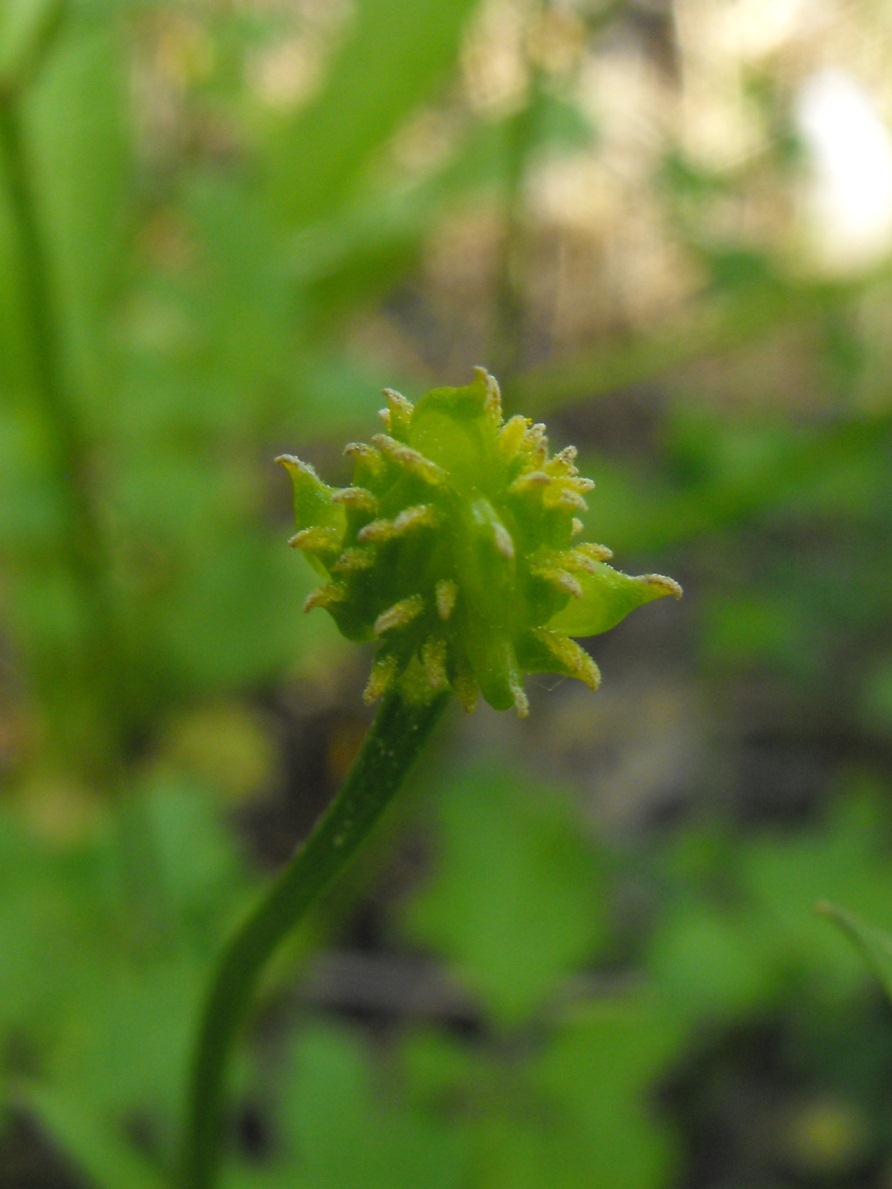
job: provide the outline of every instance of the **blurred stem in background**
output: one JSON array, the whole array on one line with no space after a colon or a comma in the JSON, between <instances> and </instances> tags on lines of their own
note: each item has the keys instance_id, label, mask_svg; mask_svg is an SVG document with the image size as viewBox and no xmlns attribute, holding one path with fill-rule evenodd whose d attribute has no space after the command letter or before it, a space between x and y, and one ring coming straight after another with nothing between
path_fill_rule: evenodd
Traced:
<instances>
[{"instance_id":1,"label":"blurred stem in background","mask_svg":"<svg viewBox=\"0 0 892 1189\"><path fill-rule=\"evenodd\" d=\"M538 417L552 410L586 402L595 396L603 396L695 362L719 356L747 346L778 330L819 320L828 310L836 309L875 282L885 283L888 270L881 268L871 277L860 277L854 281L828 279L805 282L789 282L779 279L744 288L741 292L708 299L688 313L654 331L617 342L600 343L590 351L525 369L512 384L516 402Z\"/></svg>"},{"instance_id":2,"label":"blurred stem in background","mask_svg":"<svg viewBox=\"0 0 892 1189\"><path fill-rule=\"evenodd\" d=\"M71 753L65 727L49 711L46 723L48 751L93 789L118 801L117 825L121 848L119 878L132 925L139 925L133 936L139 945L157 933L163 901L155 846L137 798L126 796L125 770L135 737L135 722L128 692L132 686L112 582L112 557L103 529L92 464L90 437L82 421L74 383L68 375L51 263L41 224L41 212L29 148L27 112L28 92L53 50L57 35L64 29L65 4L45 5L14 70L0 84L0 140L18 256L18 286L29 367L30 414L39 446L37 461L46 490L52 495L56 539L54 551L76 606L79 633L72 638L70 655L57 658L68 669L69 689L76 692L77 750Z\"/></svg>"},{"instance_id":3,"label":"blurred stem in background","mask_svg":"<svg viewBox=\"0 0 892 1189\"><path fill-rule=\"evenodd\" d=\"M29 340L31 413L36 426L46 487L53 497L57 528L56 553L65 570L78 607L81 634L75 657L64 658L80 672L78 685L90 746L83 755L85 774L98 787L112 788L118 781L129 732L126 672L110 581L111 567L95 495L88 439L66 369L51 268L40 224L40 210L29 151L25 110L29 88L39 73L64 22L65 6L61 2L41 9L42 20L21 55L15 71L0 84L0 145L7 172L9 201L17 242L22 323ZM59 741L49 740L52 751Z\"/></svg>"}]
</instances>

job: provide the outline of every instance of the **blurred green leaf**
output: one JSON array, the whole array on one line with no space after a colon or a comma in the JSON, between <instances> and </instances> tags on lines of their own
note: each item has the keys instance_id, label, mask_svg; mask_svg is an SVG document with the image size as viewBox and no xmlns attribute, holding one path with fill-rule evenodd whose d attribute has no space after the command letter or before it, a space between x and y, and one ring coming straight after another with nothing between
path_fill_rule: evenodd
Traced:
<instances>
[{"instance_id":1,"label":"blurred green leaf","mask_svg":"<svg viewBox=\"0 0 892 1189\"><path fill-rule=\"evenodd\" d=\"M703 611L703 658L712 669L760 670L767 667L773 672L804 678L820 676L827 661L827 648L822 636L823 619L812 604L804 606L800 591L789 591L786 598L782 592L762 589L723 589L705 597Z\"/></svg>"},{"instance_id":2,"label":"blurred green leaf","mask_svg":"<svg viewBox=\"0 0 892 1189\"><path fill-rule=\"evenodd\" d=\"M128 83L122 51L123 28L119 20L100 13L84 15L74 13L62 24L35 84L25 95L25 149L33 176L30 180L38 206L38 217L63 336L62 345L76 390L103 394L108 364L102 341L105 330L103 320L122 272L124 232L129 229L129 144L126 124Z\"/></svg>"},{"instance_id":3,"label":"blurred green leaf","mask_svg":"<svg viewBox=\"0 0 892 1189\"><path fill-rule=\"evenodd\" d=\"M475 6L475 0L447 0L435 5L406 5L397 0L361 0L345 43L331 65L324 91L295 117L284 120L268 146L267 168L274 205L282 221L292 228L317 221L354 194L357 179L380 144L397 129L404 117L435 93L456 56L467 17Z\"/></svg>"},{"instance_id":4,"label":"blurred green leaf","mask_svg":"<svg viewBox=\"0 0 892 1189\"><path fill-rule=\"evenodd\" d=\"M469 774L449 790L438 807L440 849L434 875L420 896L407 907L406 924L413 938L444 953L467 986L480 995L489 1010L502 1025L515 1024L528 1016L581 961L594 955L605 934L604 892L599 861L580 833L578 817L564 793L493 770Z\"/></svg>"},{"instance_id":5,"label":"blurred green leaf","mask_svg":"<svg viewBox=\"0 0 892 1189\"><path fill-rule=\"evenodd\" d=\"M207 550L181 571L178 582L168 590L162 629L171 667L176 666L187 686L197 693L227 687L239 688L284 670L306 626L300 621L301 577L294 573L293 557L283 544L277 551L275 542L233 533L228 541L218 539L216 551Z\"/></svg>"},{"instance_id":6,"label":"blurred green leaf","mask_svg":"<svg viewBox=\"0 0 892 1189\"><path fill-rule=\"evenodd\" d=\"M300 1184L308 1189L350 1189L360 1185L368 1189L416 1189L420 1184L435 1189L457 1189L464 1183L461 1173L463 1158L461 1139L446 1121L414 1110L411 1105L381 1086L360 1043L345 1030L318 1023L302 1031L293 1054L293 1069L283 1119L284 1132L300 1173Z\"/></svg>"},{"instance_id":7,"label":"blurred green leaf","mask_svg":"<svg viewBox=\"0 0 892 1189\"><path fill-rule=\"evenodd\" d=\"M17 1088L17 1095L47 1133L90 1179L90 1184L98 1189L163 1189L168 1181L134 1154L132 1147L121 1136L90 1113L74 1094L58 1090L45 1084L28 1083Z\"/></svg>"},{"instance_id":8,"label":"blurred green leaf","mask_svg":"<svg viewBox=\"0 0 892 1189\"><path fill-rule=\"evenodd\" d=\"M201 354L197 362L202 383L220 400L220 391L233 390L244 413L251 409L255 426L262 424L271 397L284 382L294 358L292 337L297 326L298 303L287 277L282 239L265 218L257 188L234 178L202 178L191 185L186 198L187 213L203 258L194 312L201 339ZM250 392L250 405L245 409L245 394Z\"/></svg>"},{"instance_id":9,"label":"blurred green leaf","mask_svg":"<svg viewBox=\"0 0 892 1189\"><path fill-rule=\"evenodd\" d=\"M30 330L26 324L22 293L23 259L14 190L18 180L8 141L5 145L0 144L0 393L4 398L4 404L8 405L11 397L18 397L27 389L32 380L30 346ZM28 456L37 444L28 442L29 450L23 453L19 461L20 466L30 461ZM4 419L13 412L4 410ZM0 432L7 432L5 424Z\"/></svg>"},{"instance_id":10,"label":"blurred green leaf","mask_svg":"<svg viewBox=\"0 0 892 1189\"><path fill-rule=\"evenodd\" d=\"M655 930L649 947L647 967L661 993L681 1017L697 1021L737 1018L773 1000L778 988L776 965L777 961L770 938L760 931L754 914L747 910L712 904L703 894L685 895L668 911Z\"/></svg>"},{"instance_id":11,"label":"blurred green leaf","mask_svg":"<svg viewBox=\"0 0 892 1189\"><path fill-rule=\"evenodd\" d=\"M662 898L663 906L648 947L647 965L659 988L682 1018L739 1018L767 1004L779 1005L794 989L824 1004L847 998L863 981L862 972L851 954L829 943L814 910L815 903L829 899L850 905L866 919L892 924L892 880L881 843L887 820L875 790L853 783L827 820L793 833L761 835L708 847L709 861L692 864L690 847L682 847L675 857L676 873Z\"/></svg>"},{"instance_id":12,"label":"blurred green leaf","mask_svg":"<svg viewBox=\"0 0 892 1189\"><path fill-rule=\"evenodd\" d=\"M888 996L892 999L892 935L867 923L840 906L826 901L821 901L815 906L819 915L836 925L843 934L860 954L881 983Z\"/></svg>"},{"instance_id":13,"label":"blurred green leaf","mask_svg":"<svg viewBox=\"0 0 892 1189\"><path fill-rule=\"evenodd\" d=\"M869 790L852 789L837 806L824 828L805 831L791 837L762 836L743 849L740 856L743 885L753 904L753 926L773 935L778 961L789 970L808 971L810 979L818 981L830 997L848 991L861 975L853 957L829 946L826 931L814 914L814 904L824 900L839 903L881 927L892 926L892 877L881 842L887 826L879 801Z\"/></svg>"},{"instance_id":14,"label":"blurred green leaf","mask_svg":"<svg viewBox=\"0 0 892 1189\"><path fill-rule=\"evenodd\" d=\"M721 533L728 535L756 524L763 526L808 516L836 523L839 533L860 530L881 515L877 502L892 456L892 422L886 414L851 417L830 425L805 429L776 420L733 419L705 412L692 413L682 408L668 419L660 447L660 467L645 466L613 456L584 457L579 468L597 480L596 505L604 536L624 552L646 553Z\"/></svg>"},{"instance_id":15,"label":"blurred green leaf","mask_svg":"<svg viewBox=\"0 0 892 1189\"><path fill-rule=\"evenodd\" d=\"M544 1183L584 1189L656 1189L667 1184L676 1163L669 1131L655 1120L649 1097L677 1047L681 1036L676 1021L645 997L580 1006L552 1038L534 1067L534 1080L557 1107L541 1179L528 1181L531 1189Z\"/></svg>"},{"instance_id":16,"label":"blurred green leaf","mask_svg":"<svg viewBox=\"0 0 892 1189\"><path fill-rule=\"evenodd\" d=\"M167 780L133 793L110 834L111 821L100 822L84 837L47 848L7 811L0 816L0 1028L7 1035L28 1035L30 1054L55 1089L98 1118L119 1119L128 1113L144 1112L169 1133L179 1103L192 1023L211 959L247 893L248 883L210 800L192 787ZM14 1062L9 1073L20 1073Z\"/></svg>"},{"instance_id":17,"label":"blurred green leaf","mask_svg":"<svg viewBox=\"0 0 892 1189\"><path fill-rule=\"evenodd\" d=\"M862 708L865 722L885 735L892 726L892 656L879 655L875 660L866 675L865 688L862 698Z\"/></svg>"},{"instance_id":18,"label":"blurred green leaf","mask_svg":"<svg viewBox=\"0 0 892 1189\"><path fill-rule=\"evenodd\" d=\"M677 1048L681 1036L676 1023L643 997L629 1000L583 1005L548 1029L522 1056L485 1044L465 1047L443 1032L430 1029L407 1037L394 1064L373 1064L356 1034L317 1023L305 1025L297 1046L287 1113L281 1120L304 1185L329 1189L399 1185L473 1186L477 1189L539 1189L550 1184L566 1189L658 1189L673 1166L673 1146L667 1129L653 1119L649 1101L658 1077Z\"/></svg>"},{"instance_id":19,"label":"blurred green leaf","mask_svg":"<svg viewBox=\"0 0 892 1189\"><path fill-rule=\"evenodd\" d=\"M26 85L30 72L38 62L41 51L52 36L64 9L64 0L8 0L0 10L0 82L5 90Z\"/></svg>"}]
</instances>

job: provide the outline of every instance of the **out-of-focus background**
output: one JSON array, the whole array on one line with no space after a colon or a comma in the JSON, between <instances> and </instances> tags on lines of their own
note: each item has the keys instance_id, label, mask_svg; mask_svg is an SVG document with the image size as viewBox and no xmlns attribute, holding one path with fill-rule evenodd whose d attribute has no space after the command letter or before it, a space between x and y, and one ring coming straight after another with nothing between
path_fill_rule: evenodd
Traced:
<instances>
[{"instance_id":1,"label":"out-of-focus background","mask_svg":"<svg viewBox=\"0 0 892 1189\"><path fill-rule=\"evenodd\" d=\"M226 1185L253 1189L888 1189L892 1184L892 1013L855 955L813 909L825 897L884 927L892 925L890 766L892 759L892 11L886 0L182 0L4 0L0 10L0 1180L5 1189L150 1189L171 1165L189 1033L220 939L332 795L369 721L359 699L370 657L341 642L324 613L300 613L313 576L290 549L290 485L272 460L285 449L313 461L331 483L348 481L342 443L374 433L382 384L416 398L433 385L467 383L479 363L500 377L507 411L546 419L554 449L573 442L597 483L586 526L628 572L665 571L686 585L682 604L648 606L591 648L605 675L599 694L548 677L530 682L531 719L454 712L403 808L271 976L237 1066Z\"/></svg>"}]
</instances>

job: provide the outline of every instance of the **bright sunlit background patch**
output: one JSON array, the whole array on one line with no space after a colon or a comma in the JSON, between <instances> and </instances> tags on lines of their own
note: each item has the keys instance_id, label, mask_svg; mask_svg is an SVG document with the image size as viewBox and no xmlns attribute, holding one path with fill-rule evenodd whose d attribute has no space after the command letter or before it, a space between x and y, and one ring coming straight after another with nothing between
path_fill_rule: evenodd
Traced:
<instances>
[{"instance_id":1,"label":"bright sunlit background patch","mask_svg":"<svg viewBox=\"0 0 892 1189\"><path fill-rule=\"evenodd\" d=\"M846 72L826 68L809 76L797 95L795 115L797 127L805 145L811 166L802 205L805 228L810 247L821 263L834 270L847 271L871 265L892 249L892 139L867 90Z\"/></svg>"}]
</instances>

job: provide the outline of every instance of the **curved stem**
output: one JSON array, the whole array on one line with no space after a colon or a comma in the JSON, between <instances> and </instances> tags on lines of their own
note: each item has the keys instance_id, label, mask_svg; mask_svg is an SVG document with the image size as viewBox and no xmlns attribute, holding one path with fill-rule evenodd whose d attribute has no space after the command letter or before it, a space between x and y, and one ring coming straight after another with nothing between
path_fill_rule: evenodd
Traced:
<instances>
[{"instance_id":1,"label":"curved stem","mask_svg":"<svg viewBox=\"0 0 892 1189\"><path fill-rule=\"evenodd\" d=\"M343 872L403 783L449 699L446 693L423 705L408 702L400 694L391 694L384 700L363 745L338 794L305 843L229 941L223 953L205 1004L191 1072L181 1179L182 1189L211 1189L216 1184L220 1162L224 1081L234 1041L261 973L280 943L297 925L320 894Z\"/></svg>"}]
</instances>

